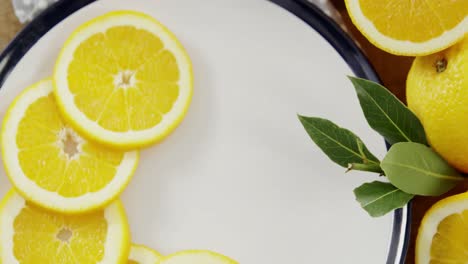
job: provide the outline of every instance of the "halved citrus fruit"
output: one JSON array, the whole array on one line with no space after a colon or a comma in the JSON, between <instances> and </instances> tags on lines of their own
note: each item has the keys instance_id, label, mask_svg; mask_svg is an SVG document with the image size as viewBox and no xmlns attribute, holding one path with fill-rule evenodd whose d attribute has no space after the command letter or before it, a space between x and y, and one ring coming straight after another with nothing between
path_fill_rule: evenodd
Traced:
<instances>
[{"instance_id":1,"label":"halved citrus fruit","mask_svg":"<svg viewBox=\"0 0 468 264\"><path fill-rule=\"evenodd\" d=\"M206 250L186 250L163 257L157 264L238 264L238 262L218 253Z\"/></svg>"},{"instance_id":2,"label":"halved citrus fruit","mask_svg":"<svg viewBox=\"0 0 468 264\"><path fill-rule=\"evenodd\" d=\"M0 205L0 253L1 263L41 264L74 263L86 264L97 263L106 264L127 263L127 259L130 245L129 240L129 228L123 207L120 201L115 201L103 210L80 215L64 215L45 210L26 201L18 194L12 190L3 199Z\"/></svg>"},{"instance_id":3,"label":"halved citrus fruit","mask_svg":"<svg viewBox=\"0 0 468 264\"><path fill-rule=\"evenodd\" d=\"M352 20L355 25L368 40L378 47L390 53L398 55L420 56L430 54L446 48L463 38L468 31L468 1L464 0L452 0L448 1L434 0L385 0L381 1L369 0L345 0L347 9Z\"/></svg>"},{"instance_id":4,"label":"halved citrus fruit","mask_svg":"<svg viewBox=\"0 0 468 264\"><path fill-rule=\"evenodd\" d=\"M3 160L7 174L15 188L27 199L44 207L61 212L75 213L87 211L105 206L118 196L128 183L136 168L138 160L138 151L127 152L112 150L85 140L62 120L52 94L52 80L45 80L33 85L20 94L10 106L4 119L1 136Z\"/></svg>"},{"instance_id":5,"label":"halved citrus fruit","mask_svg":"<svg viewBox=\"0 0 468 264\"><path fill-rule=\"evenodd\" d=\"M416 242L416 264L440 264L463 263L468 263L468 193L463 193L446 198L441 200L432 206L426 213L421 222Z\"/></svg>"},{"instance_id":6,"label":"halved citrus fruit","mask_svg":"<svg viewBox=\"0 0 468 264\"><path fill-rule=\"evenodd\" d=\"M64 116L71 125L86 137L116 148L129 149L147 146L164 138L180 123L188 108L192 93L192 67L188 56L181 44L171 32L151 16L133 11L114 11L91 20L75 30L67 40L57 60L54 73L54 86L58 104Z\"/></svg>"},{"instance_id":7,"label":"halved citrus fruit","mask_svg":"<svg viewBox=\"0 0 468 264\"><path fill-rule=\"evenodd\" d=\"M161 259L162 255L156 251L150 248L143 245L141 245L133 244L130 249L130 253L128 259L128 264L155 264L157 263L159 259Z\"/></svg>"}]
</instances>

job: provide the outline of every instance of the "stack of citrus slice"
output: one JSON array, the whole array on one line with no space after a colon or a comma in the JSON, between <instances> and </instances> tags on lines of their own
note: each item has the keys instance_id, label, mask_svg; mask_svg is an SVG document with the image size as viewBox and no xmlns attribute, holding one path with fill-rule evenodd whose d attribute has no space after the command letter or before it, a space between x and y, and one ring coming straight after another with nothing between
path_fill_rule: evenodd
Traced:
<instances>
[{"instance_id":1,"label":"stack of citrus slice","mask_svg":"<svg viewBox=\"0 0 468 264\"><path fill-rule=\"evenodd\" d=\"M53 77L39 82L24 90L9 107L3 122L1 137L3 162L8 176L14 187L4 198L0 207L0 263L146 263L177 264L194 263L232 264L236 262L228 258L209 251L187 251L163 257L158 253L146 247L130 244L130 234L125 211L118 198L134 174L138 161L138 149L160 141L173 131L182 120L188 108L192 93L192 76L191 63L182 46L172 33L152 17L133 11L115 11L96 18L77 28L67 40L57 59Z\"/></svg>"}]
</instances>

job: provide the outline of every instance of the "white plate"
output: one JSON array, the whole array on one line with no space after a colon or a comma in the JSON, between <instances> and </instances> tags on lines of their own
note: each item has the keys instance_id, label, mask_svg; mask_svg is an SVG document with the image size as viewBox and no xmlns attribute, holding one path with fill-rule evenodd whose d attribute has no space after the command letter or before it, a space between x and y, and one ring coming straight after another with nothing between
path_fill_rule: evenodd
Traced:
<instances>
[{"instance_id":1,"label":"white plate","mask_svg":"<svg viewBox=\"0 0 468 264\"><path fill-rule=\"evenodd\" d=\"M75 27L93 17L115 9L139 10L151 14L174 32L186 48L193 62L195 78L194 97L187 116L178 129L162 143L142 151L140 165L134 178L122 196L131 225L133 241L151 246L164 254L185 249L210 249L231 256L243 264L378 263L386 262L392 231L392 214L376 219L370 217L360 208L351 191L364 182L378 179L376 175L357 172L344 174L344 170L331 162L310 140L296 117L297 113L328 118L358 134L375 155L382 157L386 151L383 139L368 127L361 111L353 88L346 76L353 74L348 65L325 39L300 19L276 4L263 0L101 0L84 7L66 18L39 39L13 69L0 90L0 115L4 114L10 102L25 87L51 74L55 58L65 40ZM1 195L10 187L2 167L0 173ZM9 49L15 49L15 41Z\"/></svg>"}]
</instances>

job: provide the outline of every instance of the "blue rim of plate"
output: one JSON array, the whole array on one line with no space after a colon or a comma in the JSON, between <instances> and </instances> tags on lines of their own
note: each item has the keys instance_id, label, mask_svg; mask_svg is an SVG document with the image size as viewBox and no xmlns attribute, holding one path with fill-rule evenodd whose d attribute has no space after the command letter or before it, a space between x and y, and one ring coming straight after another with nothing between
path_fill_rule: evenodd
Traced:
<instances>
[{"instance_id":1,"label":"blue rim of plate","mask_svg":"<svg viewBox=\"0 0 468 264\"><path fill-rule=\"evenodd\" d=\"M330 43L346 62L356 76L379 82L381 81L378 76L363 53L345 32L330 18L314 5L306 0L267 0L274 3L295 15L314 29ZM57 24L73 13L96 0L84 0L76 1L60 0L49 7L45 10L25 27L10 43L0 55L0 90L11 71L33 45L45 34ZM403 208L394 211L393 223L393 227L386 264L404 264L409 242L411 211L411 203Z\"/></svg>"}]
</instances>

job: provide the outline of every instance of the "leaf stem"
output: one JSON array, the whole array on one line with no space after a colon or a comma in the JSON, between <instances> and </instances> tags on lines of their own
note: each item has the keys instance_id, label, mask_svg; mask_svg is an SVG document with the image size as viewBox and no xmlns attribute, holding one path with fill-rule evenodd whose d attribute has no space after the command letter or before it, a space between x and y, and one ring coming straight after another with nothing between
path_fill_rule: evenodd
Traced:
<instances>
[{"instance_id":1,"label":"leaf stem","mask_svg":"<svg viewBox=\"0 0 468 264\"><path fill-rule=\"evenodd\" d=\"M350 163L349 165L348 163L348 168L346 172L348 172L352 170L356 170L365 171L371 172L378 173L381 175L385 174L384 173L379 164L371 163L365 163L367 164L359 163Z\"/></svg>"}]
</instances>

